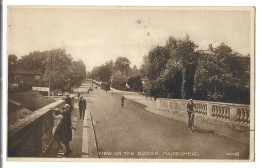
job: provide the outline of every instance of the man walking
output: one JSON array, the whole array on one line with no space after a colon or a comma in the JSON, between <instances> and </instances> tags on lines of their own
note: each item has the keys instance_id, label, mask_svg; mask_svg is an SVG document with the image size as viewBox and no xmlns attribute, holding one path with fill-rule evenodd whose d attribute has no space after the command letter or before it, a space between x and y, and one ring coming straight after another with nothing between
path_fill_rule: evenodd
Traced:
<instances>
[{"instance_id":1,"label":"man walking","mask_svg":"<svg viewBox=\"0 0 260 168\"><path fill-rule=\"evenodd\" d=\"M81 96L78 104L79 106L80 120L81 118L84 119L86 107L86 100L82 97L84 96Z\"/></svg>"}]
</instances>

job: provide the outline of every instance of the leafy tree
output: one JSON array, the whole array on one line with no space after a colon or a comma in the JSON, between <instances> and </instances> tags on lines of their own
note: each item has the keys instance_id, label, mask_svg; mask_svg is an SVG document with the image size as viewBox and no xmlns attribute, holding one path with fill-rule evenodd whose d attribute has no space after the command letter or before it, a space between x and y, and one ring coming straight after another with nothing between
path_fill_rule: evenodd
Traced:
<instances>
[{"instance_id":1,"label":"leafy tree","mask_svg":"<svg viewBox=\"0 0 260 168\"><path fill-rule=\"evenodd\" d=\"M194 42L190 40L188 35L183 39L176 39L173 37L169 37L164 48L158 46L152 49L149 53L144 59L144 64L141 69L142 77L147 79L146 80L145 84L151 87L145 87L146 91L153 96L173 97L180 98L188 98L193 97L193 93L194 75L196 68L199 52L195 50L198 46ZM180 81L182 81L181 86Z\"/></svg>"},{"instance_id":2,"label":"leafy tree","mask_svg":"<svg viewBox=\"0 0 260 168\"><path fill-rule=\"evenodd\" d=\"M45 70L45 72L43 75L43 81L47 86L49 85L51 90L58 89L62 89L60 90L64 91L69 89L70 81L70 74L71 70L70 67L72 64L72 57L68 54L66 54L66 51L62 49L54 49L56 50L51 50L46 52L47 57L48 58L43 61L43 65Z\"/></svg>"},{"instance_id":3,"label":"leafy tree","mask_svg":"<svg viewBox=\"0 0 260 168\"><path fill-rule=\"evenodd\" d=\"M97 73L99 80L100 81L105 82L109 82L110 79L112 75L113 71L113 61L109 61L111 62L108 62L100 66L98 70L98 75Z\"/></svg>"},{"instance_id":4,"label":"leafy tree","mask_svg":"<svg viewBox=\"0 0 260 168\"><path fill-rule=\"evenodd\" d=\"M10 70L18 65L18 59L16 55L9 55L8 58L8 69Z\"/></svg>"},{"instance_id":5,"label":"leafy tree","mask_svg":"<svg viewBox=\"0 0 260 168\"><path fill-rule=\"evenodd\" d=\"M232 51L231 47L230 47L223 43L222 43L212 51L216 54L218 54L223 57L229 55Z\"/></svg>"},{"instance_id":6,"label":"leafy tree","mask_svg":"<svg viewBox=\"0 0 260 168\"><path fill-rule=\"evenodd\" d=\"M161 72L162 74L166 67L166 65L167 63L170 58L170 52L165 47L157 46L156 46L149 51L148 55L144 57L144 63L141 67L141 70L140 70L145 83L144 89L146 93L152 96L159 97L157 96L162 96L161 92L164 90L164 86L159 84L161 80L160 78Z\"/></svg>"},{"instance_id":7,"label":"leafy tree","mask_svg":"<svg viewBox=\"0 0 260 168\"><path fill-rule=\"evenodd\" d=\"M72 61L72 57L63 49L52 49L54 50L39 52L41 51L37 51L31 52L27 55L21 57L21 59L17 60L17 57L13 55L10 55L8 60L10 65L16 65L16 67L28 70L41 70L42 74L42 86L50 86L51 90L55 90L59 89L64 91L75 85L79 85L86 76L86 67L82 60L76 61Z\"/></svg>"},{"instance_id":8,"label":"leafy tree","mask_svg":"<svg viewBox=\"0 0 260 168\"><path fill-rule=\"evenodd\" d=\"M85 78L86 76L86 67L82 60L78 60L80 61L72 61L71 69L70 74L71 85L74 86L79 86Z\"/></svg>"},{"instance_id":9,"label":"leafy tree","mask_svg":"<svg viewBox=\"0 0 260 168\"><path fill-rule=\"evenodd\" d=\"M197 58L198 60L199 52L195 50L198 47L194 42L190 40L189 36L188 35L183 39L179 39L177 42L177 44L174 50L171 51L172 57L173 58L181 62L182 66L182 87L181 91L182 95L182 98L186 99L187 98L191 98L193 97L193 93L194 75L197 63Z\"/></svg>"},{"instance_id":10,"label":"leafy tree","mask_svg":"<svg viewBox=\"0 0 260 168\"><path fill-rule=\"evenodd\" d=\"M114 71L119 71L127 75L129 73L130 67L131 62L125 57L118 57L115 62L114 67Z\"/></svg>"},{"instance_id":11,"label":"leafy tree","mask_svg":"<svg viewBox=\"0 0 260 168\"><path fill-rule=\"evenodd\" d=\"M142 91L142 85L141 76L140 75L138 76L130 77L128 81L128 86L129 84L130 88L136 91Z\"/></svg>"}]
</instances>

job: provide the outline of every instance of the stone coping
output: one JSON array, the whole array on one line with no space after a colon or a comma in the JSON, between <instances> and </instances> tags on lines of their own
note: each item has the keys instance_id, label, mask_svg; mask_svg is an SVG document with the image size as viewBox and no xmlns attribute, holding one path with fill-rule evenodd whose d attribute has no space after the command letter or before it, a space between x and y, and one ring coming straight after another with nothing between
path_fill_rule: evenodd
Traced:
<instances>
[{"instance_id":1,"label":"stone coping","mask_svg":"<svg viewBox=\"0 0 260 168\"><path fill-rule=\"evenodd\" d=\"M8 135L9 137L13 135L28 125L39 119L44 115L48 113L51 109L52 108L54 108L62 103L64 103L64 100L59 100L57 101L52 103L37 110L32 113L34 114L29 115L22 120L17 121L15 124L9 126L8 129Z\"/></svg>"},{"instance_id":2,"label":"stone coping","mask_svg":"<svg viewBox=\"0 0 260 168\"><path fill-rule=\"evenodd\" d=\"M197 100L193 100L194 103L204 103L216 105L215 104L219 105L217 104L232 106L239 106L250 108L250 105L244 104L227 103L223 102L215 102L207 101ZM161 100L174 101L180 101L189 102L189 100L187 99L175 99L161 98L157 98L157 100Z\"/></svg>"}]
</instances>

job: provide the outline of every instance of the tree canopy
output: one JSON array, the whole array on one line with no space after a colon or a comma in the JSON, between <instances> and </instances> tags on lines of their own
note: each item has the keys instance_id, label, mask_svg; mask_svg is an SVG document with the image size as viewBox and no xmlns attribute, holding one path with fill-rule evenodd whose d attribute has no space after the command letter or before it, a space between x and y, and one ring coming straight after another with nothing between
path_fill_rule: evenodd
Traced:
<instances>
[{"instance_id":1,"label":"tree canopy","mask_svg":"<svg viewBox=\"0 0 260 168\"><path fill-rule=\"evenodd\" d=\"M40 70L42 73L41 81L41 85L49 87L50 85L51 90L59 89L63 91L67 90L71 87L75 85L79 85L86 76L86 67L82 60L77 61L73 61L71 55L66 53L65 49L52 49L54 50L39 52L41 51L37 51L31 52L27 55L23 56L19 59L13 55L8 55L8 63L11 68L20 68L28 70Z\"/></svg>"}]
</instances>

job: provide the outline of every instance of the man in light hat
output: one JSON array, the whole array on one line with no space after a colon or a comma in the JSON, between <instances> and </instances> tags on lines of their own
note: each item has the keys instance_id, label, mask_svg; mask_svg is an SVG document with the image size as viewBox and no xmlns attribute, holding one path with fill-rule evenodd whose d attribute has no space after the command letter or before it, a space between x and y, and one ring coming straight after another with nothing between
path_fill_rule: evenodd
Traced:
<instances>
[{"instance_id":1,"label":"man in light hat","mask_svg":"<svg viewBox=\"0 0 260 168\"><path fill-rule=\"evenodd\" d=\"M187 105L188 120L188 128L191 129L191 115L193 111L194 113L194 104L192 99L188 100L190 101Z\"/></svg>"}]
</instances>

